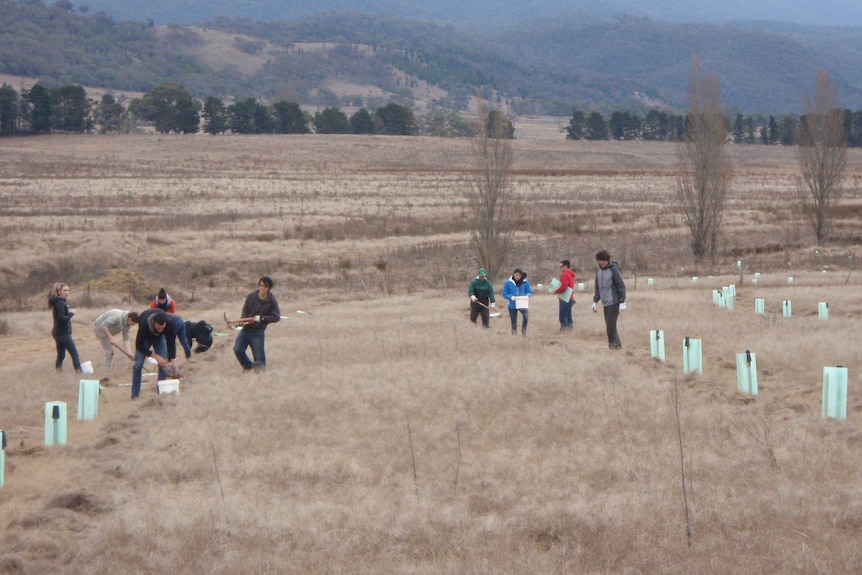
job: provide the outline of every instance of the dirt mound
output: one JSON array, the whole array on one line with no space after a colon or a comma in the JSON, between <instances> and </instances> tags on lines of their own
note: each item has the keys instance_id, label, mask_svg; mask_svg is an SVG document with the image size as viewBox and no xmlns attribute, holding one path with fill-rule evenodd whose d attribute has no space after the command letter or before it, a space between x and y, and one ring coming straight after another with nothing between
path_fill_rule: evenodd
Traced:
<instances>
[{"instance_id":1,"label":"dirt mound","mask_svg":"<svg viewBox=\"0 0 862 575\"><path fill-rule=\"evenodd\" d=\"M109 293L123 296L124 301L135 302L149 302L162 286L145 278L133 271L123 268L111 268L105 275L80 286L73 286L75 292L80 294L90 292Z\"/></svg>"}]
</instances>

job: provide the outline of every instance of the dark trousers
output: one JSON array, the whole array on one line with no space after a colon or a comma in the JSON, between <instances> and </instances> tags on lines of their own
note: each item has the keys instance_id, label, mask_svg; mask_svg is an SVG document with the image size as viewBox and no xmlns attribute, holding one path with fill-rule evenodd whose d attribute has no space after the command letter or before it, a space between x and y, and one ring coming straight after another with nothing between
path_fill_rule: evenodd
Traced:
<instances>
[{"instance_id":1,"label":"dark trousers","mask_svg":"<svg viewBox=\"0 0 862 575\"><path fill-rule=\"evenodd\" d=\"M564 302L558 298L559 304L559 319L561 331L568 331L572 330L574 326L573 322L572 309L575 301Z\"/></svg>"},{"instance_id":2,"label":"dark trousers","mask_svg":"<svg viewBox=\"0 0 862 575\"><path fill-rule=\"evenodd\" d=\"M604 314L609 344L610 349L621 349L621 344L617 329L617 321L620 313L619 304L614 304L604 307Z\"/></svg>"},{"instance_id":3,"label":"dark trousers","mask_svg":"<svg viewBox=\"0 0 862 575\"><path fill-rule=\"evenodd\" d=\"M54 336L57 354L55 365L56 370L60 371L66 355L67 350L72 360L73 366L76 372L81 372L81 367L79 355L71 334L62 334L64 335Z\"/></svg>"},{"instance_id":4,"label":"dark trousers","mask_svg":"<svg viewBox=\"0 0 862 575\"><path fill-rule=\"evenodd\" d=\"M265 368L266 364L265 345L265 331L254 331L243 329L237 336L233 349L237 359L242 366L244 370L259 369ZM246 351L250 346L254 362L249 358Z\"/></svg>"},{"instance_id":5,"label":"dark trousers","mask_svg":"<svg viewBox=\"0 0 862 575\"><path fill-rule=\"evenodd\" d=\"M481 315L482 319L482 324L484 328L490 328L490 321L489 323L490 316L490 312L488 308L484 306L477 302L471 302L470 319L471 322L476 323L478 316Z\"/></svg>"},{"instance_id":6,"label":"dark trousers","mask_svg":"<svg viewBox=\"0 0 862 575\"><path fill-rule=\"evenodd\" d=\"M511 329L513 334L517 333L517 316L520 311L522 318L522 326L521 330L522 334L526 334L526 331L529 319L529 309L516 309L508 308L511 324Z\"/></svg>"}]
</instances>

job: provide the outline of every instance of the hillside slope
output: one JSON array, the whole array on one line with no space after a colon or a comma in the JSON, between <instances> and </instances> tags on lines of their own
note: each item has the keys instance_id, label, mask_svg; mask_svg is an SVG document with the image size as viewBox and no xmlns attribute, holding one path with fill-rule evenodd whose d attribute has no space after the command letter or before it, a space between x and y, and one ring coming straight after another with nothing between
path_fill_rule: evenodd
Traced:
<instances>
[{"instance_id":1,"label":"hillside slope","mask_svg":"<svg viewBox=\"0 0 862 575\"><path fill-rule=\"evenodd\" d=\"M0 21L0 73L35 78L49 85L71 83L117 90L146 91L165 81L180 82L200 99L212 95L228 100L288 98L310 106L379 106L392 101L416 107L438 106L461 111L477 90L520 113L570 115L572 108L606 110L624 108L639 110L649 107L684 108L691 59L696 55L708 69L716 71L722 83L723 99L730 109L750 113L797 113L818 69L826 69L835 81L843 105L854 110L862 109L862 28L781 27L773 23L752 23L733 25L681 24L629 18L601 22L575 18L531 21L515 28L496 28L483 35L425 22L355 13L331 13L278 22L219 18L198 26L152 26L142 22L112 20L104 14L84 15L61 3L51 6L0 0L0 12L9 17Z\"/></svg>"}]
</instances>

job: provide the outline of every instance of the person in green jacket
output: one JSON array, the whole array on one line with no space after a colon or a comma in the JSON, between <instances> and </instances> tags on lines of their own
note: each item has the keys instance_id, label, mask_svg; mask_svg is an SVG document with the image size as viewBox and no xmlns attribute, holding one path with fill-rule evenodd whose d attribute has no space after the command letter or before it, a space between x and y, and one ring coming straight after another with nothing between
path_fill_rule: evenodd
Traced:
<instances>
[{"instance_id":1,"label":"person in green jacket","mask_svg":"<svg viewBox=\"0 0 862 575\"><path fill-rule=\"evenodd\" d=\"M482 318L482 324L484 328L490 328L490 310L496 308L494 290L492 285L487 277L485 268L479 268L477 277L471 281L468 291L470 299L470 318L471 322L476 323L480 314Z\"/></svg>"}]
</instances>

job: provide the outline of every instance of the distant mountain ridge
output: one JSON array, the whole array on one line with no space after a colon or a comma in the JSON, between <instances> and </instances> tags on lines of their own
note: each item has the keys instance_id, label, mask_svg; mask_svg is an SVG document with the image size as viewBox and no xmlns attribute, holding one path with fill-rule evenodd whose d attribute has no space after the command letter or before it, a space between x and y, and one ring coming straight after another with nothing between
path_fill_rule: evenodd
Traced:
<instances>
[{"instance_id":1,"label":"distant mountain ridge","mask_svg":"<svg viewBox=\"0 0 862 575\"><path fill-rule=\"evenodd\" d=\"M461 0L437 0L433 2L421 0L282 0L168 0L86 0L82 2L92 12L102 11L116 19L151 20L158 24L195 24L221 16L231 18L238 17L267 22L296 18L324 12L349 11L415 20L425 20L469 30L491 32L490 27L510 25L536 18L563 16L605 20L627 15L679 23L721 23L737 20L762 20L809 25L846 26L862 26L862 11L857 0L727 0L718 3L713 0L572 0L474 0L468 3Z\"/></svg>"},{"instance_id":2,"label":"distant mountain ridge","mask_svg":"<svg viewBox=\"0 0 862 575\"><path fill-rule=\"evenodd\" d=\"M91 9L83 14L68 1L45 5L35 1L0 0L0 73L38 78L49 85L68 83L144 92L167 80L183 84L197 97L288 99L312 106L380 105L391 101L460 110L478 89L495 102L511 105L517 113L569 115L573 109L608 111L614 109L644 110L649 108L684 109L689 69L694 55L720 76L723 99L731 111L747 113L799 113L818 69L827 70L838 87L841 104L854 110L862 109L862 28L800 26L761 21L736 22L729 24L681 24L628 16L605 20L578 16L537 18L512 26L490 26L483 34L429 22L350 12L318 14L295 19L267 22L244 18L214 18L201 27L157 26L141 21L116 21Z\"/></svg>"}]
</instances>

